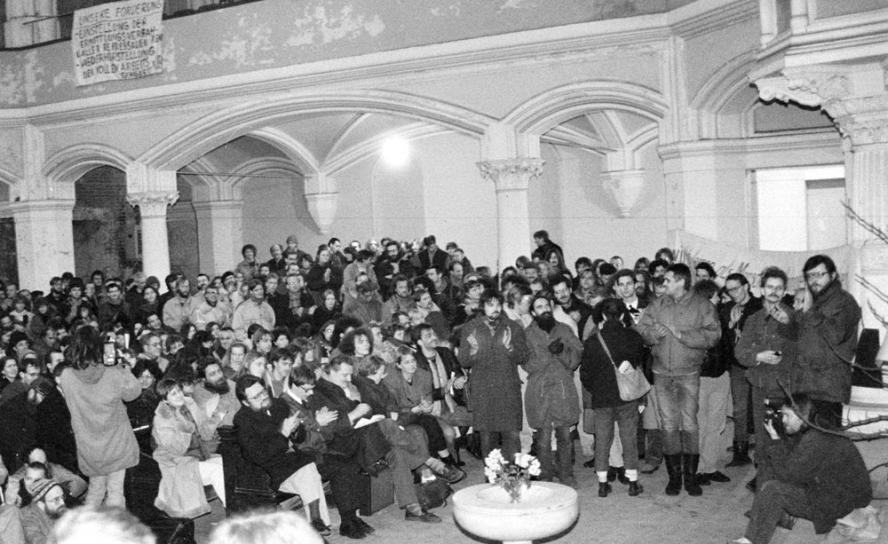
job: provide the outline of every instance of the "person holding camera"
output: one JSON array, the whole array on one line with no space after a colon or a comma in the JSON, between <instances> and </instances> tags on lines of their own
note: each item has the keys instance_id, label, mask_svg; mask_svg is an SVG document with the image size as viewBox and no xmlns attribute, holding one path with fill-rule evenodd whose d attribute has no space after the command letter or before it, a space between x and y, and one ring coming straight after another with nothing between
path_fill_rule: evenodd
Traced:
<instances>
[{"instance_id":1,"label":"person holding camera","mask_svg":"<svg viewBox=\"0 0 888 544\"><path fill-rule=\"evenodd\" d=\"M817 535L829 532L838 520L855 509L867 506L872 499L872 487L867 469L860 454L852 441L836 430L840 417L832 402L815 399L805 394L797 394L794 398L785 400L783 408L765 423L765 429L773 441L764 453L773 469L774 478L764 483L755 497L749 516L750 520L744 537L733 540L729 544L769 544L777 526L792 528L794 516L812 520Z\"/></svg>"},{"instance_id":2,"label":"person holding camera","mask_svg":"<svg viewBox=\"0 0 888 544\"><path fill-rule=\"evenodd\" d=\"M84 502L90 506L108 505L125 508L124 487L125 470L138 464L139 454L137 442L129 420L124 402L134 401L141 393L141 385L125 363L118 364L113 343L106 352L102 337L94 327L84 326L75 332L64 355L72 367L64 369L60 377L60 384L69 410L77 449L78 467L83 474L89 477L89 485Z\"/></svg>"}]
</instances>

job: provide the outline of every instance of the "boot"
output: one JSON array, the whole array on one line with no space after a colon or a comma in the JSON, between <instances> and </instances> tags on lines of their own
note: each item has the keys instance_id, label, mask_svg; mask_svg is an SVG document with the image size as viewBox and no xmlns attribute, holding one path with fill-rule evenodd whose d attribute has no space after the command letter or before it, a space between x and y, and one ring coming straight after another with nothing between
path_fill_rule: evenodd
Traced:
<instances>
[{"instance_id":1,"label":"boot","mask_svg":"<svg viewBox=\"0 0 888 544\"><path fill-rule=\"evenodd\" d=\"M692 496L698 496L702 495L702 489L696 480L696 474L699 462L699 454L684 454L682 458L684 474L684 487L688 494Z\"/></svg>"},{"instance_id":2,"label":"boot","mask_svg":"<svg viewBox=\"0 0 888 544\"><path fill-rule=\"evenodd\" d=\"M679 494L682 486L682 458L681 454L672 454L670 455L664 455L664 459L669 477L669 481L664 492L668 495L674 496Z\"/></svg>"},{"instance_id":3,"label":"boot","mask_svg":"<svg viewBox=\"0 0 888 544\"><path fill-rule=\"evenodd\" d=\"M752 463L752 461L748 454L749 450L749 446L748 442L744 441L742 442L734 442L733 447L733 456L731 461L725 466L734 467L744 466Z\"/></svg>"},{"instance_id":4,"label":"boot","mask_svg":"<svg viewBox=\"0 0 888 544\"><path fill-rule=\"evenodd\" d=\"M629 481L628 496L637 496L643 491L643 487L636 481Z\"/></svg>"}]
</instances>

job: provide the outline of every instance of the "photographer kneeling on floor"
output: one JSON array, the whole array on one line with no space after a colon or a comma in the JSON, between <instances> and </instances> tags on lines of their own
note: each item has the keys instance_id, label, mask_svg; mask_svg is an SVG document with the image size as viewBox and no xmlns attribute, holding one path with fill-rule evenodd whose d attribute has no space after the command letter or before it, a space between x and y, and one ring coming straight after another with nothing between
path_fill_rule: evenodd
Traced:
<instances>
[{"instance_id":1,"label":"photographer kneeling on floor","mask_svg":"<svg viewBox=\"0 0 888 544\"><path fill-rule=\"evenodd\" d=\"M745 536L730 542L730 544L768 544L777 526L791 528L794 516L812 520L817 535L829 532L838 520L855 509L867 506L872 499L872 487L867 469L857 449L851 440L832 430L839 427L840 412L835 403L813 399L804 394L798 394L766 420L765 427L774 442L764 453L770 460L773 478L762 485L754 500Z\"/></svg>"}]
</instances>

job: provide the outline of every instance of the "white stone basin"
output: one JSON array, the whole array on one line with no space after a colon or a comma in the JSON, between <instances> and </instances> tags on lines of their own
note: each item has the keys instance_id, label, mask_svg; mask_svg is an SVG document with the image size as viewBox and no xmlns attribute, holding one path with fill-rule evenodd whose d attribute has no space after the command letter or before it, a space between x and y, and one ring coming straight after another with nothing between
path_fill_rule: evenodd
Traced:
<instances>
[{"instance_id":1,"label":"white stone basin","mask_svg":"<svg viewBox=\"0 0 888 544\"><path fill-rule=\"evenodd\" d=\"M534 482L525 491L520 502L513 504L508 493L499 484L480 484L461 489L452 496L454 518L461 527L472 534L488 539L506 542L528 542L549 537L562 532L573 524L578 515L578 494L573 488L559 484L546 482Z\"/></svg>"}]
</instances>

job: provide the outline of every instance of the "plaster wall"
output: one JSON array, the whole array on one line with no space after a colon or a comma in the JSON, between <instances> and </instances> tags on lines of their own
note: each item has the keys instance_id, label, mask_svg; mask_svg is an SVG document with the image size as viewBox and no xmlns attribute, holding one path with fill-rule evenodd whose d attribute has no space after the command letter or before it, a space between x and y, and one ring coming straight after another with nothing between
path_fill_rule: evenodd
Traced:
<instances>
[{"instance_id":1,"label":"plaster wall","mask_svg":"<svg viewBox=\"0 0 888 544\"><path fill-rule=\"evenodd\" d=\"M463 135L452 133L414 142L424 179L423 202L408 205L421 205L425 208L426 231L421 234L435 234L441 247L449 241L457 242L475 266L481 265L496 266L497 248L496 196L493 182L483 179L475 163L480 159L478 141Z\"/></svg>"},{"instance_id":2,"label":"plaster wall","mask_svg":"<svg viewBox=\"0 0 888 544\"><path fill-rule=\"evenodd\" d=\"M559 86L594 80L610 80L629 81L659 91L662 87L659 76L662 50L662 44L632 44L619 47L608 47L567 58L535 59L520 62L500 63L422 73L398 78L384 85L392 89L437 98L446 102L459 104L498 119L504 117L514 108L537 95Z\"/></svg>"},{"instance_id":3,"label":"plaster wall","mask_svg":"<svg viewBox=\"0 0 888 544\"><path fill-rule=\"evenodd\" d=\"M297 175L282 171L270 170L262 173L265 177L246 180L243 186L243 244L252 243L257 247L258 258L262 263L270 258L268 248L274 243L283 243L289 234L296 234L299 238L301 249L312 254L316 245L311 240L311 235L314 231L314 225L306 209L303 194L303 179ZM238 263L232 262L229 266L233 268Z\"/></svg>"},{"instance_id":4,"label":"plaster wall","mask_svg":"<svg viewBox=\"0 0 888 544\"><path fill-rule=\"evenodd\" d=\"M570 268L578 257L583 256L608 258L613 255L621 255L628 264L641 255L648 256L667 243L664 196L664 180L655 144L643 147L639 155L639 167L645 169L647 184L637 206L633 210L629 217L620 217L616 207L606 195L601 183L602 159L592 154L570 149L562 152L559 158L545 154L544 158L548 161L543 177L543 183L560 183L560 212L562 224L562 239L555 239L565 250L565 258Z\"/></svg>"},{"instance_id":5,"label":"plaster wall","mask_svg":"<svg viewBox=\"0 0 888 544\"><path fill-rule=\"evenodd\" d=\"M686 72L686 85L688 97L693 98L704 84L728 61L744 53L758 48L760 36L760 24L758 18L749 18L737 24L719 28L710 32L688 39L685 44Z\"/></svg>"},{"instance_id":6,"label":"plaster wall","mask_svg":"<svg viewBox=\"0 0 888 544\"><path fill-rule=\"evenodd\" d=\"M193 81L212 77L407 48L592 21L641 15L653 16L686 4L692 0L654 0L643 2L628 0L561 0L557 10L538 0L418 0L409 2L364 0L311 0L300 2L285 0L267 0L164 21L164 74L144 79L75 87L70 43L66 41L24 51L0 51L0 106L13 107L50 103L178 82Z\"/></svg>"}]
</instances>

